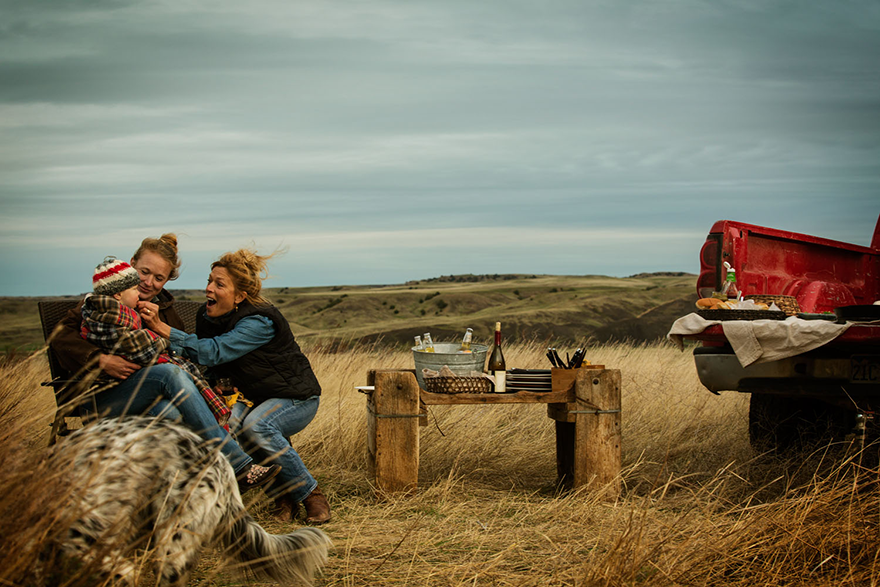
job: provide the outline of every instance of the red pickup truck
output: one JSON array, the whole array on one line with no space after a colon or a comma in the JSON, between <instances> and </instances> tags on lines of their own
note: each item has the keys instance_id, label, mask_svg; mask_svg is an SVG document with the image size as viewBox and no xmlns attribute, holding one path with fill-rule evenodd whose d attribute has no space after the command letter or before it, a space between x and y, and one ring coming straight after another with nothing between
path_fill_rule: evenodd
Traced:
<instances>
[{"instance_id":1,"label":"red pickup truck","mask_svg":"<svg viewBox=\"0 0 880 587\"><path fill-rule=\"evenodd\" d=\"M713 393L728 390L750 393L749 431L753 445L762 449L792 448L803 443L844 437L851 432L862 433L864 422L871 424L874 412L880 410L880 323L857 322L832 341L814 350L781 360L742 366L718 324L690 337L703 343L694 349L695 362L701 382ZM862 246L726 220L714 224L700 252L701 269L696 286L700 298L712 291L720 291L725 274L724 262L735 268L738 285L745 295L762 294L795 296L803 318L824 318L821 314L849 306L869 306L880 299L880 221L879 217L870 247ZM867 308L869 318L880 312L880 305Z\"/></svg>"}]
</instances>

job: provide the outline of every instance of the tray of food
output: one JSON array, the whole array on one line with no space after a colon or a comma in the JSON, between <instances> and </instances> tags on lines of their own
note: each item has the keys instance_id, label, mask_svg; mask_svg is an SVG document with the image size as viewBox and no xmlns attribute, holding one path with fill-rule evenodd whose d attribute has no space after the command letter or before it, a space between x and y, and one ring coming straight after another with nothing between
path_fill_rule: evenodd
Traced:
<instances>
[{"instance_id":1,"label":"tray of food","mask_svg":"<svg viewBox=\"0 0 880 587\"><path fill-rule=\"evenodd\" d=\"M786 312L762 302L751 299L742 301L732 300L727 301L712 297L699 299L696 303L698 315L708 320L784 320L789 316Z\"/></svg>"},{"instance_id":2,"label":"tray of food","mask_svg":"<svg viewBox=\"0 0 880 587\"><path fill-rule=\"evenodd\" d=\"M729 310L719 309L717 310L698 310L697 314L707 320L718 320L722 321L729 320L785 320L789 316L784 312L780 311L762 310Z\"/></svg>"}]
</instances>

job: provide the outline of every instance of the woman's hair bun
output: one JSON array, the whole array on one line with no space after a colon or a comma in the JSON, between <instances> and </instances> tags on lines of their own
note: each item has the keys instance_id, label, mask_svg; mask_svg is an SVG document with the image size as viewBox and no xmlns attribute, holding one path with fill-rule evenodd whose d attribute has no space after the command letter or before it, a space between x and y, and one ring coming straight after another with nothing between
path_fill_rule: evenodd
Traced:
<instances>
[{"instance_id":1,"label":"woman's hair bun","mask_svg":"<svg viewBox=\"0 0 880 587\"><path fill-rule=\"evenodd\" d=\"M177 247L178 243L177 239L176 234L172 233L168 233L161 235L160 240L167 244L174 249L175 252L177 252Z\"/></svg>"},{"instance_id":2,"label":"woman's hair bun","mask_svg":"<svg viewBox=\"0 0 880 587\"><path fill-rule=\"evenodd\" d=\"M167 280L175 280L179 275L179 270L181 262L178 256L177 238L175 233L166 233L157 238L148 237L144 239L132 258L138 262L143 252L148 251L157 254L170 264L171 270Z\"/></svg>"}]
</instances>

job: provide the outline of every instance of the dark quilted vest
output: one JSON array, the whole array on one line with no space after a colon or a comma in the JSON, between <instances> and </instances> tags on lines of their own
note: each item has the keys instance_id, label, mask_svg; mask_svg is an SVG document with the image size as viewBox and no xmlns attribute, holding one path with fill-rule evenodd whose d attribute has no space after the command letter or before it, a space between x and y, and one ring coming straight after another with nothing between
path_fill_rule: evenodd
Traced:
<instances>
[{"instance_id":1,"label":"dark quilted vest","mask_svg":"<svg viewBox=\"0 0 880 587\"><path fill-rule=\"evenodd\" d=\"M247 316L258 315L271 319L275 328L275 336L271 341L233 361L212 367L211 372L217 377L229 377L246 398L257 404L271 398L304 399L321 393L321 388L308 360L296 342L286 319L274 306L256 306L246 301L239 305L237 310L221 318L208 320L205 313L205 305L200 308L197 316L196 333L199 338L213 338L233 329L237 322Z\"/></svg>"}]
</instances>

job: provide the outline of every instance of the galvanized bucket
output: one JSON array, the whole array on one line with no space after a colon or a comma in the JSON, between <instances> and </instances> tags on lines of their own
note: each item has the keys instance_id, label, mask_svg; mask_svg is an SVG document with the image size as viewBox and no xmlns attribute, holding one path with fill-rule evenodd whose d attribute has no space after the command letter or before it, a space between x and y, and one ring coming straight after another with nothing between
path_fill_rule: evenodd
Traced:
<instances>
[{"instance_id":1,"label":"galvanized bucket","mask_svg":"<svg viewBox=\"0 0 880 587\"><path fill-rule=\"evenodd\" d=\"M460 343L434 343L435 353L420 351L412 347L417 379L422 390L426 387L422 373L422 369L426 368L438 371L445 365L454 373L458 375L465 375L472 371L483 372L489 346L477 344L471 344L472 353L459 353Z\"/></svg>"}]
</instances>

